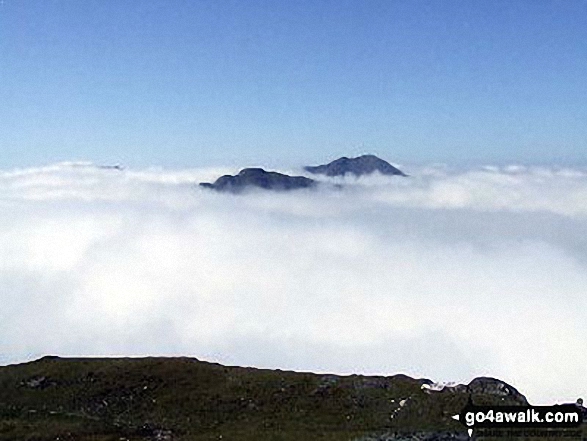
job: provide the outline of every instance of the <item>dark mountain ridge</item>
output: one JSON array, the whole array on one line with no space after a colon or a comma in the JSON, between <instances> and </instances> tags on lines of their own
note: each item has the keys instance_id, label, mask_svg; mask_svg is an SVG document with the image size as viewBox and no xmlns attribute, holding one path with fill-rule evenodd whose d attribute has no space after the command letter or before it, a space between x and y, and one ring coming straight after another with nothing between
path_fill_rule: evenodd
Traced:
<instances>
[{"instance_id":1,"label":"dark mountain ridge","mask_svg":"<svg viewBox=\"0 0 587 441\"><path fill-rule=\"evenodd\" d=\"M236 175L225 175L220 177L213 183L200 183L201 187L215 190L223 192L239 193L248 188L259 188L267 190L286 191L313 187L317 184L314 180L301 176L291 176L276 172L266 171L261 168L244 168Z\"/></svg>"},{"instance_id":2,"label":"dark mountain ridge","mask_svg":"<svg viewBox=\"0 0 587 441\"><path fill-rule=\"evenodd\" d=\"M302 176L294 176L272 171L267 171L262 168L244 168L236 175L225 175L220 177L213 183L199 183L201 187L221 192L238 193L254 188L266 190L285 191L315 187L318 183L313 179ZM323 174L327 176L343 176L349 173L358 176L378 172L384 175L408 176L387 162L373 155L364 155L354 158L343 157L324 165L303 167L306 171L315 174Z\"/></svg>"},{"instance_id":3,"label":"dark mountain ridge","mask_svg":"<svg viewBox=\"0 0 587 441\"><path fill-rule=\"evenodd\" d=\"M400 170L390 164L386 161L379 158L377 156L368 154L354 158L342 157L324 165L312 166L307 166L303 169L314 174L322 174L328 176L343 176L348 173L357 176L378 172L384 175L408 176Z\"/></svg>"}]
</instances>

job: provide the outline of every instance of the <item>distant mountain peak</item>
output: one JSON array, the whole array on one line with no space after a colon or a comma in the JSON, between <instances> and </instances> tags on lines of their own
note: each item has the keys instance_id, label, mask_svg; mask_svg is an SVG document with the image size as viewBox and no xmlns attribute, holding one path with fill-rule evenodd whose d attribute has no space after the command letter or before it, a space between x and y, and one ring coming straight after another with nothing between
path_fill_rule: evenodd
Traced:
<instances>
[{"instance_id":1,"label":"distant mountain peak","mask_svg":"<svg viewBox=\"0 0 587 441\"><path fill-rule=\"evenodd\" d=\"M367 154L353 158L349 158L344 156L329 163L324 165L312 166L307 166L303 169L314 174L322 174L328 176L343 176L349 173L358 176L378 172L384 175L408 176L400 170L383 160L372 154Z\"/></svg>"},{"instance_id":2,"label":"distant mountain peak","mask_svg":"<svg viewBox=\"0 0 587 441\"><path fill-rule=\"evenodd\" d=\"M259 188L267 190L286 191L312 187L316 185L316 181L302 176L291 176L277 172L267 171L261 168L244 168L236 175L225 175L220 177L213 183L200 183L201 187L223 192L239 193L248 188Z\"/></svg>"}]
</instances>

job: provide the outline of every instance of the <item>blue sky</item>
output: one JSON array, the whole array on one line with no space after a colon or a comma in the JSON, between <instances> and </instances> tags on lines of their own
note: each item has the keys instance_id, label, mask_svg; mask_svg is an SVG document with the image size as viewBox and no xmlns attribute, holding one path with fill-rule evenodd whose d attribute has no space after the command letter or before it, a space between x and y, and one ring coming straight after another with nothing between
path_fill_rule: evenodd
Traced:
<instances>
[{"instance_id":1,"label":"blue sky","mask_svg":"<svg viewBox=\"0 0 587 441\"><path fill-rule=\"evenodd\" d=\"M583 0L547 1L305 1L226 1L4 0L0 6L0 168L10 168L68 160L88 160L100 163L118 162L131 166L163 165L169 167L233 164L239 165L322 162L338 156L372 152L397 162L586 164L587 148L587 2Z\"/></svg>"}]
</instances>

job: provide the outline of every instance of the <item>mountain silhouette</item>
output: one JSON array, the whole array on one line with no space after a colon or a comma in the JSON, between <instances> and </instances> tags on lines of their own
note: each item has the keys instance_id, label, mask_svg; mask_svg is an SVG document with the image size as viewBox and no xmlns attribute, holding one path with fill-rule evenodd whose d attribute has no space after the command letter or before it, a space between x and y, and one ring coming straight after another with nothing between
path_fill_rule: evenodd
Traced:
<instances>
[{"instance_id":1,"label":"mountain silhouette","mask_svg":"<svg viewBox=\"0 0 587 441\"><path fill-rule=\"evenodd\" d=\"M378 172L384 175L408 176L400 170L383 160L374 155L363 155L355 158L342 157L324 165L312 166L307 166L303 169L314 174L322 174L328 176L343 176L349 173L358 176Z\"/></svg>"},{"instance_id":2,"label":"mountain silhouette","mask_svg":"<svg viewBox=\"0 0 587 441\"><path fill-rule=\"evenodd\" d=\"M316 186L316 181L302 176L291 176L276 172L266 171L261 168L245 168L236 175L225 175L220 177L213 183L200 183L201 187L207 188L223 192L239 193L249 188L259 188L268 190L285 191L306 188L310 188Z\"/></svg>"}]
</instances>

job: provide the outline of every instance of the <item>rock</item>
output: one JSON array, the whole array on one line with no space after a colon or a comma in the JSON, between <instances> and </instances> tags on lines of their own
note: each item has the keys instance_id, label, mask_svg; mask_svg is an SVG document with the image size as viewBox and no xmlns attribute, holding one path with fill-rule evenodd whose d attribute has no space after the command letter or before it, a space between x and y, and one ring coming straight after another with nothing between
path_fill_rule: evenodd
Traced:
<instances>
[{"instance_id":1,"label":"rock","mask_svg":"<svg viewBox=\"0 0 587 441\"><path fill-rule=\"evenodd\" d=\"M342 157L327 164L316 166L307 166L303 169L314 174L322 174L328 176L343 176L349 173L358 176L378 172L384 175L408 176L401 171L387 162L373 155L363 155L355 158Z\"/></svg>"},{"instance_id":2,"label":"rock","mask_svg":"<svg viewBox=\"0 0 587 441\"><path fill-rule=\"evenodd\" d=\"M436 431L415 431L413 432L408 432L386 433L378 435L371 435L353 440L355 441L470 441L470 438L466 432Z\"/></svg>"},{"instance_id":3,"label":"rock","mask_svg":"<svg viewBox=\"0 0 587 441\"><path fill-rule=\"evenodd\" d=\"M32 389L44 389L50 386L54 385L54 383L50 381L44 376L36 376L38 377L33 377L28 379L21 382L21 386L23 386Z\"/></svg>"},{"instance_id":4,"label":"rock","mask_svg":"<svg viewBox=\"0 0 587 441\"><path fill-rule=\"evenodd\" d=\"M529 404L525 396L523 395L512 386L500 380L488 377L480 377L472 380L467 386L467 391L473 395L490 395L497 396L522 405L527 405Z\"/></svg>"},{"instance_id":5,"label":"rock","mask_svg":"<svg viewBox=\"0 0 587 441\"><path fill-rule=\"evenodd\" d=\"M171 430L166 429L155 426L149 423L144 423L136 432L136 434L143 437L147 437L154 441L168 441L173 439L173 434Z\"/></svg>"},{"instance_id":6,"label":"rock","mask_svg":"<svg viewBox=\"0 0 587 441\"><path fill-rule=\"evenodd\" d=\"M268 172L261 168L245 168L239 172L236 176L228 175L221 176L213 183L200 183L201 187L215 190L223 192L239 193L250 187L268 190L285 191L314 187L317 183L312 179L300 176L290 176L285 174L274 172Z\"/></svg>"},{"instance_id":7,"label":"rock","mask_svg":"<svg viewBox=\"0 0 587 441\"><path fill-rule=\"evenodd\" d=\"M321 380L316 389L311 392L311 395L320 395L322 396L327 394L329 390L337 385L341 377L334 375L322 375Z\"/></svg>"},{"instance_id":8,"label":"rock","mask_svg":"<svg viewBox=\"0 0 587 441\"><path fill-rule=\"evenodd\" d=\"M422 383L421 389L426 393L446 392L456 394L463 393L467 393L467 386L462 384L452 383L454 382L444 383L435 383L428 380L423 384Z\"/></svg>"}]
</instances>

